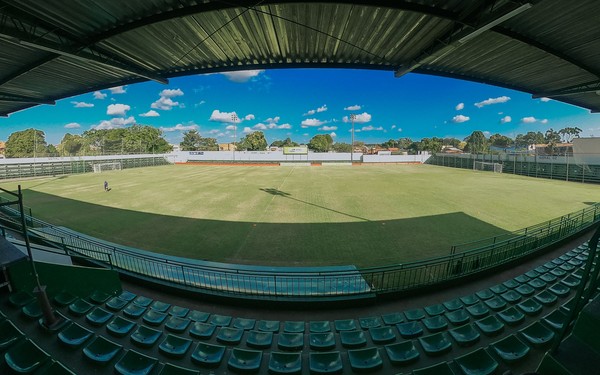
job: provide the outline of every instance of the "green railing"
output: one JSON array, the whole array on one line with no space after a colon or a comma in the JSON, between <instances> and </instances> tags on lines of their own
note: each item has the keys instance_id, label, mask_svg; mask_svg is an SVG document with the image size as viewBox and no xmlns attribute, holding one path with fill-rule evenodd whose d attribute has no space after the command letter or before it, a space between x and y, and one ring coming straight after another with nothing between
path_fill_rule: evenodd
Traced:
<instances>
[{"instance_id":1,"label":"green railing","mask_svg":"<svg viewBox=\"0 0 600 375\"><path fill-rule=\"evenodd\" d=\"M548 246L577 234L600 221L600 202L577 212L505 235L453 247L449 255L416 262L361 269L357 269L352 266L341 267L290 268L244 266L200 261L157 254L108 243L58 227L27 215L27 221L32 227L31 232L43 239L47 243L62 249L68 255L73 253L86 256L107 267L143 278L151 278L157 281L182 288L195 290L199 292L256 299L315 301L326 299L371 298L376 295L398 293L443 283L515 262L542 250ZM16 212L8 207L1 207L7 218L14 217Z\"/></svg>"}]
</instances>

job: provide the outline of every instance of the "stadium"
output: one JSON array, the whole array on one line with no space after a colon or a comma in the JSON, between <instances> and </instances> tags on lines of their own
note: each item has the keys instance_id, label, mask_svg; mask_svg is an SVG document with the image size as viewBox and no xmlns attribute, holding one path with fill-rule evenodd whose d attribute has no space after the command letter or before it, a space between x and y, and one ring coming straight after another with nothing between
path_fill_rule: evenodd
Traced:
<instances>
[{"instance_id":1,"label":"stadium","mask_svg":"<svg viewBox=\"0 0 600 375\"><path fill-rule=\"evenodd\" d=\"M10 158L0 162L0 260L3 268L0 301L0 372L47 374L326 374L330 373L429 374L592 374L600 361L598 283L600 270L597 249L600 226L598 138L574 139L569 150L547 156L536 152L375 154L355 150L353 116L351 152L314 152L303 147L263 150L184 151L54 157ZM254 69L299 68L347 68L391 71L398 78L411 73L457 78L511 89L597 111L600 107L599 28L595 18L600 6L592 0L568 4L558 1L305 2L137 1L126 3L104 0L91 3L3 3L0 9L0 115L7 115L76 95L150 80L165 84L173 77Z\"/></svg>"}]
</instances>

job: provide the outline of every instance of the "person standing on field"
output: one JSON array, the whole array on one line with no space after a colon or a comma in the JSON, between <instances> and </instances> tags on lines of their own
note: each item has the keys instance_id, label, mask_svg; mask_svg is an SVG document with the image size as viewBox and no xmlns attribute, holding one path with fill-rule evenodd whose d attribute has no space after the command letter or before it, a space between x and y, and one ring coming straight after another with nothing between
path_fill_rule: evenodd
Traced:
<instances>
[{"instance_id":1,"label":"person standing on field","mask_svg":"<svg viewBox=\"0 0 600 375\"><path fill-rule=\"evenodd\" d=\"M108 182L106 181L104 181L104 189L105 191L109 191L109 189Z\"/></svg>"}]
</instances>

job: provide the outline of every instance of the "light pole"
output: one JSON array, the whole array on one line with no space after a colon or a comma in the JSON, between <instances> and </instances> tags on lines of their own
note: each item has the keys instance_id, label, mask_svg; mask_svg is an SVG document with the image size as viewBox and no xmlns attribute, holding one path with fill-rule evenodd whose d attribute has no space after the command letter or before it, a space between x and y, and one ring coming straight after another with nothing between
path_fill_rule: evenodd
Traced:
<instances>
[{"instance_id":1,"label":"light pole","mask_svg":"<svg viewBox=\"0 0 600 375\"><path fill-rule=\"evenodd\" d=\"M350 117L352 125L351 140L351 162L353 165L353 161L354 143L354 122L356 118L356 116L355 114L351 114Z\"/></svg>"},{"instance_id":2,"label":"light pole","mask_svg":"<svg viewBox=\"0 0 600 375\"><path fill-rule=\"evenodd\" d=\"M235 162L235 155L237 136L237 125L238 117L236 113L232 113L231 115L231 119L233 123L234 129L234 133L233 152L233 159Z\"/></svg>"}]
</instances>

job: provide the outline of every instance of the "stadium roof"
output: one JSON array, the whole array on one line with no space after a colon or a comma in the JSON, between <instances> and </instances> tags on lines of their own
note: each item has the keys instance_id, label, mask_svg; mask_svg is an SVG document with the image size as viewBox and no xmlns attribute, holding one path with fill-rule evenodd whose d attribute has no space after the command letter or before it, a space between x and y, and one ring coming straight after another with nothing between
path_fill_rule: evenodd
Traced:
<instances>
[{"instance_id":1,"label":"stadium roof","mask_svg":"<svg viewBox=\"0 0 600 375\"><path fill-rule=\"evenodd\" d=\"M272 68L311 67L341 67L389 70L400 76L410 72L431 74L481 82L532 93L534 97L548 97L600 112L600 0L534 0L530 1L434 0L293 1L279 0L232 1L194 0L102 0L91 1L37 0L0 0L0 116L40 104L52 104L55 100L100 89L150 80L167 83L169 77L222 71Z\"/></svg>"}]
</instances>

